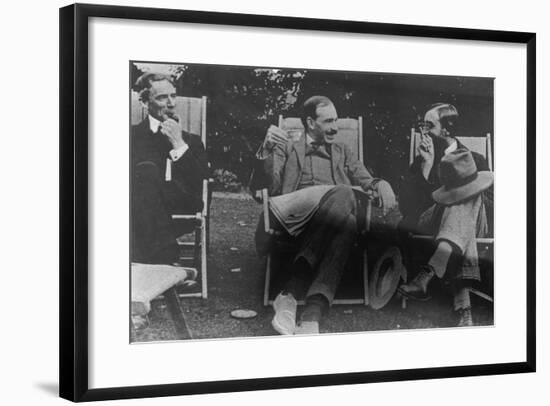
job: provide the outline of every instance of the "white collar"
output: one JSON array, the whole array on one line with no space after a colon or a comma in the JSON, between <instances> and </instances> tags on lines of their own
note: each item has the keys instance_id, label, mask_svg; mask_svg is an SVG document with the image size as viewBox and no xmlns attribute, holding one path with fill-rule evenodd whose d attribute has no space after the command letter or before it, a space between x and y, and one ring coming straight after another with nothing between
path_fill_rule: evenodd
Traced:
<instances>
[{"instance_id":1,"label":"white collar","mask_svg":"<svg viewBox=\"0 0 550 406\"><path fill-rule=\"evenodd\" d=\"M453 152L458 148L457 141L455 140L453 140L453 143L446 148L444 152L444 155L446 155Z\"/></svg>"},{"instance_id":2,"label":"white collar","mask_svg":"<svg viewBox=\"0 0 550 406\"><path fill-rule=\"evenodd\" d=\"M159 127L161 123L159 120L154 117L150 115L148 115L150 128L154 135L157 132Z\"/></svg>"}]
</instances>

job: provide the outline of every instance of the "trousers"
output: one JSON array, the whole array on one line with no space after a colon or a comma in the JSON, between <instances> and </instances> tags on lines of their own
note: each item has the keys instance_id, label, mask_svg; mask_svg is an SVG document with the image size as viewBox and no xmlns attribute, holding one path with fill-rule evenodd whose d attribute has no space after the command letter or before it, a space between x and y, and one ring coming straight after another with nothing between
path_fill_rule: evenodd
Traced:
<instances>
[{"instance_id":1,"label":"trousers","mask_svg":"<svg viewBox=\"0 0 550 406\"><path fill-rule=\"evenodd\" d=\"M190 223L176 222L171 217L172 213L189 214L202 210L202 201L200 197L185 192L177 180L165 181L164 174L153 161L144 161L135 165L132 178L132 203L131 214L132 262L163 264L171 264L177 261L179 257L179 251L177 241L177 237L192 230L194 226Z\"/></svg>"},{"instance_id":2,"label":"trousers","mask_svg":"<svg viewBox=\"0 0 550 406\"><path fill-rule=\"evenodd\" d=\"M357 203L353 189L346 185L337 185L324 194L319 203L319 207L299 235L293 240L296 244L297 252L294 258L294 264L302 260L306 261L311 274L311 282L305 297L321 294L331 304L343 274L353 244L357 235ZM256 244L259 254L265 254L269 248L268 237L263 229L263 223L259 222L256 234ZM283 226L279 223L271 213L271 218L276 229L283 230Z\"/></svg>"},{"instance_id":3,"label":"trousers","mask_svg":"<svg viewBox=\"0 0 550 406\"><path fill-rule=\"evenodd\" d=\"M476 237L485 237L489 234L489 230L484 202L481 194L468 200L451 206L433 205L421 215L418 225L418 231L423 234L435 235L435 245L442 241L447 241L457 250L458 264L453 266L453 277L457 279L463 279L480 280L480 273Z\"/></svg>"}]
</instances>

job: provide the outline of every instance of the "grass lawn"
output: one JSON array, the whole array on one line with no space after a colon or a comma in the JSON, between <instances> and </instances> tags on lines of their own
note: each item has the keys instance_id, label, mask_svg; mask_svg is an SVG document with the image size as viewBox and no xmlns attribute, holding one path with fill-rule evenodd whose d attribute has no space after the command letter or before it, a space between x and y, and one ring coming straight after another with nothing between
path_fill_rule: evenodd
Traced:
<instances>
[{"instance_id":1,"label":"grass lawn","mask_svg":"<svg viewBox=\"0 0 550 406\"><path fill-rule=\"evenodd\" d=\"M277 335L270 325L274 309L262 305L264 277L264 261L256 255L254 244L254 234L262 206L242 195L215 194L211 206L211 222L210 251L208 255L208 299L190 298L182 299L188 325L194 339ZM384 309L374 310L364 305L340 305L332 307L329 314L320 325L321 333L336 333L379 330L454 327L456 323L451 307L451 297L447 294L441 294L426 302L409 301L407 309L402 309L400 300L394 297ZM150 341L171 340L175 338L172 324L162 300L155 300L152 304L148 327L136 332L136 341ZM479 300L473 294L474 320L477 325L491 325L493 321L493 308L489 303ZM257 312L257 316L251 319L236 319L229 314L236 309L249 309Z\"/></svg>"}]
</instances>

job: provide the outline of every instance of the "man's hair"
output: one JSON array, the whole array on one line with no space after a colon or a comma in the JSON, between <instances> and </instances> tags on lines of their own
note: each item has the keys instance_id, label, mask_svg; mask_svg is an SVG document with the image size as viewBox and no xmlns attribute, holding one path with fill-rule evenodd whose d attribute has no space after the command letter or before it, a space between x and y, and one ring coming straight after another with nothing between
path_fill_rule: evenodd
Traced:
<instances>
[{"instance_id":1,"label":"man's hair","mask_svg":"<svg viewBox=\"0 0 550 406\"><path fill-rule=\"evenodd\" d=\"M307 130L307 118L311 116L314 120L317 116L316 111L318 107L322 107L326 106L333 105L332 101L328 97L324 96L312 96L305 101L303 105L301 119L305 129Z\"/></svg>"},{"instance_id":2,"label":"man's hair","mask_svg":"<svg viewBox=\"0 0 550 406\"><path fill-rule=\"evenodd\" d=\"M137 92L138 90L140 100L143 102L149 101L149 96L152 85L154 82L163 81L165 80L172 84L175 88L175 84L172 76L167 74L157 73L151 72L147 72L139 77L136 82L134 87Z\"/></svg>"},{"instance_id":3,"label":"man's hair","mask_svg":"<svg viewBox=\"0 0 550 406\"><path fill-rule=\"evenodd\" d=\"M443 129L447 130L450 136L456 136L456 129L458 122L459 113L455 106L451 104L445 103L437 103L430 106L427 111L435 111Z\"/></svg>"}]
</instances>

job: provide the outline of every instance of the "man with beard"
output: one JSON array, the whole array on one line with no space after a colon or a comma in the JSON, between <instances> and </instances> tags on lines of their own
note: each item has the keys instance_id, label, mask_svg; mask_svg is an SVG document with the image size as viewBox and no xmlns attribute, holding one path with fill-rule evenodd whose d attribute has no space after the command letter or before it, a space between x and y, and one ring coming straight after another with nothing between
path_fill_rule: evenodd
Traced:
<instances>
[{"instance_id":1,"label":"man with beard","mask_svg":"<svg viewBox=\"0 0 550 406\"><path fill-rule=\"evenodd\" d=\"M331 100L323 96L314 96L304 101L302 119L305 130L298 140L291 140L285 131L275 126L269 128L257 157L263 162L265 172L269 180L270 210L275 226L296 238L298 251L291 265L291 278L274 301L275 315L271 324L279 334L318 334L321 317L328 311L343 272L357 232L357 201L352 185L358 186L364 191L373 191L377 193L385 212L394 207L396 203L393 191L388 182L373 178L361 161L352 158L352 152L346 144L334 140L337 133L337 112ZM267 250L265 232L260 223L256 236L257 249L261 254ZM307 287L306 305L297 326L296 321L297 299Z\"/></svg>"},{"instance_id":2,"label":"man with beard","mask_svg":"<svg viewBox=\"0 0 550 406\"><path fill-rule=\"evenodd\" d=\"M171 77L167 75L154 73L146 73L137 80L136 86L140 94L140 100L148 107L148 117L131 129L132 189L132 262L162 264L173 264L177 262L179 255L176 237L190 231L190 226L185 224L175 224L171 217L172 213L185 214L193 214L202 210L202 183L208 176L208 166L205 149L199 137L183 131L175 112L176 102L176 89Z\"/></svg>"},{"instance_id":3,"label":"man with beard","mask_svg":"<svg viewBox=\"0 0 550 406\"><path fill-rule=\"evenodd\" d=\"M485 158L478 153L469 151L455 138L458 118L458 111L452 104L439 103L432 106L425 115L421 128L421 142L418 148L418 154L402 186L400 196L400 210L404 216L400 226L404 231L429 235L435 235L435 249L427 264L421 267L420 271L413 280L399 288L399 292L406 297L422 300L428 300L427 289L434 276L441 279L447 274L452 283L455 310L459 317L458 326L473 326L469 291L470 281L481 280L475 238L486 236L489 232L492 210L492 177Z\"/></svg>"}]
</instances>

